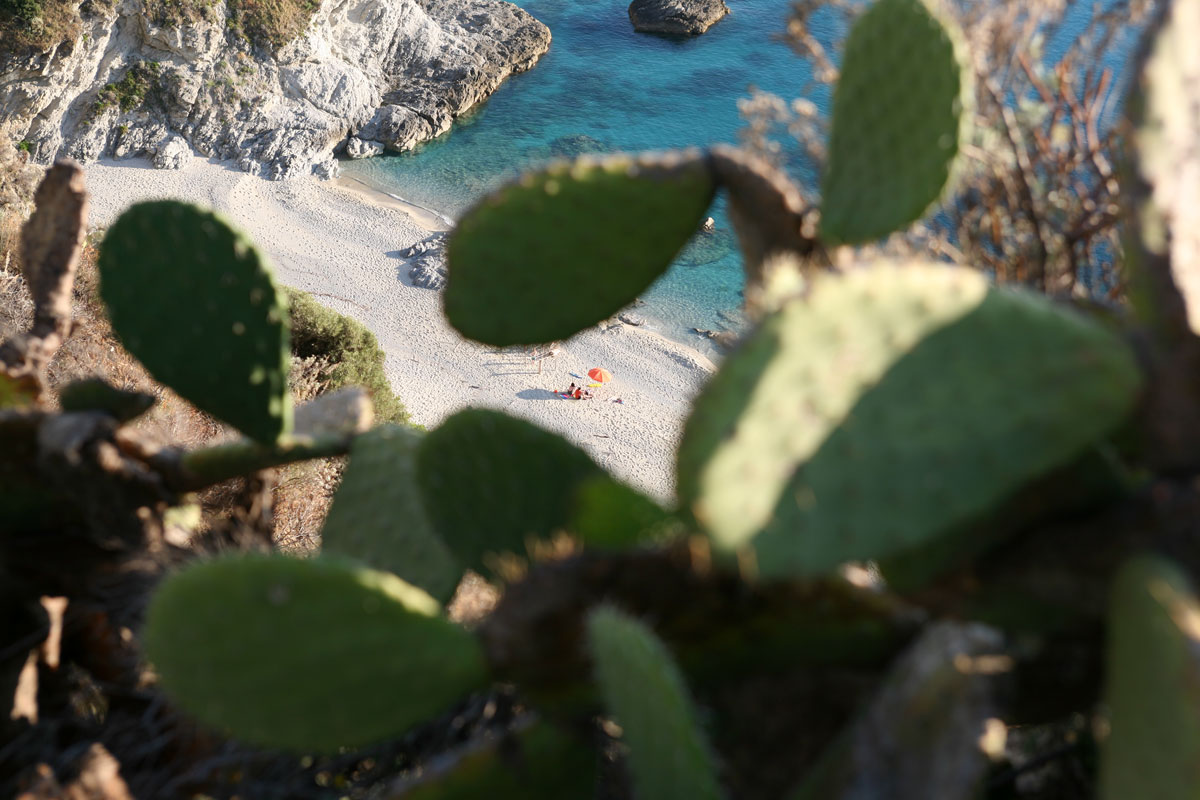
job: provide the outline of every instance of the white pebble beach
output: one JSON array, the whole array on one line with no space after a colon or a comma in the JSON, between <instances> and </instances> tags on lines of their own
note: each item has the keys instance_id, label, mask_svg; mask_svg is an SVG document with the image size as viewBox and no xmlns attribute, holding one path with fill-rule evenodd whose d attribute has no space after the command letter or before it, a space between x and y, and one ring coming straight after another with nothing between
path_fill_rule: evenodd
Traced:
<instances>
[{"instance_id":1,"label":"white pebble beach","mask_svg":"<svg viewBox=\"0 0 1200 800\"><path fill-rule=\"evenodd\" d=\"M104 161L87 166L91 228L108 227L129 204L148 199L177 197L221 211L268 253L280 282L313 293L319 301L368 325L387 354L386 373L415 422L431 428L462 407L483 407L501 410L565 435L617 477L663 501L674 492L674 453L691 401L715 368L705 354L646 329L618 324L604 331L595 326L560 344L556 355L537 361L521 348L502 351L465 340L444 321L439 292L413 286L401 251L428 236L438 219L346 179L328 182L309 179L273 182L244 173L228 165L195 158L181 171L157 170L144 161ZM605 367L615 377L590 400L566 400L554 394L594 367Z\"/></svg>"}]
</instances>

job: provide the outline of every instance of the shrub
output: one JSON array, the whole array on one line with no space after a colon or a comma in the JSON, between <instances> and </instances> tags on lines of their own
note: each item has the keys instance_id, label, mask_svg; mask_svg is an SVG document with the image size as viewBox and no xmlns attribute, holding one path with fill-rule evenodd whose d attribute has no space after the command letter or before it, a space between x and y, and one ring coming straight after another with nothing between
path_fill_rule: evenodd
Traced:
<instances>
[{"instance_id":1,"label":"shrub","mask_svg":"<svg viewBox=\"0 0 1200 800\"><path fill-rule=\"evenodd\" d=\"M287 292L291 319L293 353L298 358L322 357L334 365L327 378L330 390L357 385L367 390L375 406L376 419L381 422L408 423L409 416L401 401L392 390L383 368L385 355L372 332L359 322L322 305L306 292L289 288Z\"/></svg>"}]
</instances>

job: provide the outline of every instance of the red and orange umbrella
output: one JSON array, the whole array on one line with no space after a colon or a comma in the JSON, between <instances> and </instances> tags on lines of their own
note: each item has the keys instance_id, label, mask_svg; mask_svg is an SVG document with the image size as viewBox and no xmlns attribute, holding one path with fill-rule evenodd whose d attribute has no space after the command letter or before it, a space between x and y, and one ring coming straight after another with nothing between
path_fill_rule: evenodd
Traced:
<instances>
[{"instance_id":1,"label":"red and orange umbrella","mask_svg":"<svg viewBox=\"0 0 1200 800\"><path fill-rule=\"evenodd\" d=\"M612 380L612 374L604 368L597 367L589 370L587 374L593 380L600 383L605 383Z\"/></svg>"}]
</instances>

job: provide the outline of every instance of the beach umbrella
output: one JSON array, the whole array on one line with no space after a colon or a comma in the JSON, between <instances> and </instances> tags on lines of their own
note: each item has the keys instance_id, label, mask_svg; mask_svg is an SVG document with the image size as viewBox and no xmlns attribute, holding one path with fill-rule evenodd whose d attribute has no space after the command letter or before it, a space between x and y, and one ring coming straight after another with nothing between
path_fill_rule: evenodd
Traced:
<instances>
[{"instance_id":1,"label":"beach umbrella","mask_svg":"<svg viewBox=\"0 0 1200 800\"><path fill-rule=\"evenodd\" d=\"M596 367L588 371L588 376L599 383L605 383L612 380L612 374L604 368Z\"/></svg>"}]
</instances>

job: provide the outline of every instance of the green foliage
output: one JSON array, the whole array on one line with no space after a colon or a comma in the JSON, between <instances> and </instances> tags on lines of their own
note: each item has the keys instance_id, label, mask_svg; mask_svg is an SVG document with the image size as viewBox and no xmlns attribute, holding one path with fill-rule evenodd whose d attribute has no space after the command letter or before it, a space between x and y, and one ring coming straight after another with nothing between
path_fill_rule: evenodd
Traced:
<instances>
[{"instance_id":1,"label":"green foliage","mask_svg":"<svg viewBox=\"0 0 1200 800\"><path fill-rule=\"evenodd\" d=\"M158 62L149 61L136 63L127 70L119 81L106 84L101 90L91 110L91 116L96 117L109 108L115 106L122 112L129 112L141 108L146 101L148 93L157 86L160 67Z\"/></svg>"},{"instance_id":2,"label":"green foliage","mask_svg":"<svg viewBox=\"0 0 1200 800\"><path fill-rule=\"evenodd\" d=\"M61 389L59 398L63 411L104 411L120 421L126 421L134 419L152 407L155 399L152 395L140 392L118 389L98 378L90 378L72 382Z\"/></svg>"},{"instance_id":3,"label":"green foliage","mask_svg":"<svg viewBox=\"0 0 1200 800\"><path fill-rule=\"evenodd\" d=\"M28 22L41 15L41 4L36 0L0 0L0 14L9 15L24 22Z\"/></svg>"},{"instance_id":4,"label":"green foliage","mask_svg":"<svg viewBox=\"0 0 1200 800\"><path fill-rule=\"evenodd\" d=\"M820 236L827 243L862 243L894 232L920 218L945 189L968 124L973 72L967 64L959 31L952 22L933 12L925 0L879 0L857 20L846 40L842 68L834 94L828 158L823 175Z\"/></svg>"},{"instance_id":5,"label":"green foliage","mask_svg":"<svg viewBox=\"0 0 1200 800\"><path fill-rule=\"evenodd\" d=\"M487 678L479 646L469 633L439 616L439 606L429 595L391 575L324 559L303 560L277 555L240 555L195 564L165 580L148 610L144 636L146 651L165 687L188 712L251 743L330 752L397 734L449 708L466 693L486 686Z\"/></svg>"},{"instance_id":6,"label":"green foliage","mask_svg":"<svg viewBox=\"0 0 1200 800\"><path fill-rule=\"evenodd\" d=\"M884 559L948 535L974 535L962 526L996 510L1017 488L1067 462L1112 430L1130 413L1141 384L1131 351L1109 330L1032 294L992 289L978 272L917 263L875 266L815 280L808 297L771 316L727 362L696 401L679 450L679 494L719 550L731 552L752 548L763 576L813 575L829 571L847 560Z\"/></svg>"},{"instance_id":7,"label":"green foliage","mask_svg":"<svg viewBox=\"0 0 1200 800\"><path fill-rule=\"evenodd\" d=\"M583 481L576 489L570 529L588 548L605 549L617 549L662 542L681 530L681 524L676 517L653 500L634 489L605 475L600 475Z\"/></svg>"},{"instance_id":8,"label":"green foliage","mask_svg":"<svg viewBox=\"0 0 1200 800\"><path fill-rule=\"evenodd\" d=\"M563 339L618 312L662 274L698 228L716 188L705 160L698 155L684 154L670 157L631 159L627 156L585 157L531 174L484 198L459 221L446 246L449 272L444 298L446 317L464 336L493 345L534 344Z\"/></svg>"},{"instance_id":9,"label":"green foliage","mask_svg":"<svg viewBox=\"0 0 1200 800\"><path fill-rule=\"evenodd\" d=\"M0 371L0 409L9 408L19 408L31 406L36 402L36 387L17 378L11 377Z\"/></svg>"},{"instance_id":10,"label":"green foliage","mask_svg":"<svg viewBox=\"0 0 1200 800\"><path fill-rule=\"evenodd\" d=\"M175 200L139 203L125 212L109 230L100 248L99 265L102 295L115 330L128 350L144 364L152 375L203 410L228 423L259 442L272 443L291 430L292 402L286 382L290 358L286 303L275 286L264 255L218 215Z\"/></svg>"},{"instance_id":11,"label":"green foliage","mask_svg":"<svg viewBox=\"0 0 1200 800\"><path fill-rule=\"evenodd\" d=\"M583 481L602 472L587 454L557 435L496 411L473 409L454 414L421 440L417 457L417 476L425 506L433 525L462 565L483 573L494 571L491 556L509 553L524 557L529 543L546 538L566 527L571 518L571 499L574 489Z\"/></svg>"},{"instance_id":12,"label":"green foliage","mask_svg":"<svg viewBox=\"0 0 1200 800\"><path fill-rule=\"evenodd\" d=\"M718 798L723 790L673 652L646 626L618 608L652 621L717 715L751 696L753 724L780 672L802 685L802 703L780 702L764 723L808 712L806 796L974 797L989 770L982 745L1009 710L1067 714L1095 710L1095 689L1086 679L1061 692L1056 681L1090 670L1099 650L1099 610L1088 606L1109 587L1113 566L1147 541L1188 552L1176 517L1195 497L1195 457L1081 525L1026 514L1078 512L1080 499L1098 502L1092 467L1108 478L1118 431L1144 447L1154 440L1145 408L1164 409L1167 429L1200 438L1194 338L1179 356L1113 314L1104 324L1085 313L1021 291L997 290L978 272L918 262L821 272L822 251L799 191L780 173L726 150L639 161L609 158L558 165L508 185L468 213L451 239L447 316L464 334L498 345L563 338L613 313L662 273L697 225L716 188L729 188L747 261L747 289L765 316L702 392L685 427L678 455L679 510L667 508L611 478L582 450L555 434L493 410L461 410L428 435L389 425L364 434L352 412L335 432L291 433L285 307L258 252L219 218L189 206L163 201L135 206L109 232L100 256L101 286L117 334L162 382L257 440L182 452L117 439L116 423L140 408L108 387L76 384L63 392L63 408L102 414L53 415L42 408L0 410L0 511L58 533L58 485L84 484L73 524L103 505L96 495L132 498L110 518L161 538L167 507L182 505L186 492L284 462L350 453L349 466L323 532L325 553L307 560L231 555L186 567L163 582L146 613L145 651L173 700L200 719L248 742L331 752L402 734L496 678L563 719L595 705L588 660L625 746L636 797ZM868 241L916 219L948 184L970 94L957 33L918 0L881 0L855 24L836 98L821 233L826 244ZM1200 604L1178 568L1157 559L1136 560L1118 575L1109 616L1107 702L1113 710L1102 775L1103 797L1195 797L1200 756ZM522 713L508 734L467 753L451 771L431 764L415 797L588 797L599 759L612 760ZM367 385L384 419L405 418L383 374L377 341L362 326L293 294L296 353L334 360L336 385ZM1167 67L1200 3L1182 0L1151 67L1158 81L1141 140L1187 159L1198 128L1162 98L1185 96L1195 61ZM473 635L439 615L464 568L510 576L513 558L550 552L507 589ZM933 591L909 592L895 578L915 566L923 579L974 558ZM1017 646L981 623L1036 616ZM1089 668L1043 678L1060 644ZM1142 165L1156 191L1174 179L1161 152ZM1179 265L1195 254L1164 236L1155 255ZM867 589L857 560L879 563L888 582ZM232 5L234 25L283 5ZM730 753L721 777L739 791L741 753ZM1155 210L1179 230L1182 193ZM558 547L557 534L575 535L585 553ZM14 383L0 377L0 403L13 401ZM992 560L977 557L1016 527Z\"/></svg>"},{"instance_id":13,"label":"green foliage","mask_svg":"<svg viewBox=\"0 0 1200 800\"><path fill-rule=\"evenodd\" d=\"M321 305L309 293L285 287L290 315L292 352L299 358L320 356L335 364L327 377L330 391L349 386L360 386L367 390L375 409L375 417L379 422L402 424L410 422L408 412L393 391L384 369L385 355L373 333L364 324Z\"/></svg>"},{"instance_id":14,"label":"green foliage","mask_svg":"<svg viewBox=\"0 0 1200 800\"><path fill-rule=\"evenodd\" d=\"M1103 749L1099 796L1105 800L1136 797L1148 800L1189 800L1200 794L1200 776L1195 768L1200 761L1200 604L1185 574L1174 564L1157 557L1141 557L1128 562L1117 575L1112 593L1108 642L1108 665L1105 694L1110 711L1111 731Z\"/></svg>"},{"instance_id":15,"label":"green foliage","mask_svg":"<svg viewBox=\"0 0 1200 800\"><path fill-rule=\"evenodd\" d=\"M323 553L349 556L375 568L388 570L445 603L453 595L463 571L433 528L425 511L417 484L416 453L421 437L417 431L399 426L381 426L358 438L352 447L350 461L322 531Z\"/></svg>"},{"instance_id":16,"label":"green foliage","mask_svg":"<svg viewBox=\"0 0 1200 800\"><path fill-rule=\"evenodd\" d=\"M591 613L587 625L588 643L607 708L623 732L623 737L630 749L629 758L637 796L662 800L715 800L722 797L709 747L701 731L684 682L672 657L660 640L643 624L612 608L601 607Z\"/></svg>"},{"instance_id":17,"label":"green foliage","mask_svg":"<svg viewBox=\"0 0 1200 800\"><path fill-rule=\"evenodd\" d=\"M591 748L547 723L537 723L513 736L502 740L493 747L482 748L465 756L444 773L425 776L418 785L403 795L406 800L530 800L536 798L583 798L591 796L597 781L596 754Z\"/></svg>"}]
</instances>

